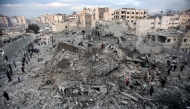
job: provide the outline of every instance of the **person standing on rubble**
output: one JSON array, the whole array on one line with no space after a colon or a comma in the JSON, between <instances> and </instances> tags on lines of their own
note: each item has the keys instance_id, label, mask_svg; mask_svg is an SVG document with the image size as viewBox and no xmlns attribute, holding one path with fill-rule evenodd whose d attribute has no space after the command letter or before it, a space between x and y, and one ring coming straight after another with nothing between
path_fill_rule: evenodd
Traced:
<instances>
[{"instance_id":1,"label":"person standing on rubble","mask_svg":"<svg viewBox=\"0 0 190 109\"><path fill-rule=\"evenodd\" d=\"M8 58L5 54L5 61L8 61Z\"/></svg>"},{"instance_id":2,"label":"person standing on rubble","mask_svg":"<svg viewBox=\"0 0 190 109\"><path fill-rule=\"evenodd\" d=\"M168 59L167 61L167 65L170 66L171 64L171 63Z\"/></svg>"},{"instance_id":3,"label":"person standing on rubble","mask_svg":"<svg viewBox=\"0 0 190 109\"><path fill-rule=\"evenodd\" d=\"M175 71L177 67L177 65L174 65L173 71Z\"/></svg>"},{"instance_id":4,"label":"person standing on rubble","mask_svg":"<svg viewBox=\"0 0 190 109\"><path fill-rule=\"evenodd\" d=\"M160 81L161 83L161 87L163 87L164 89L166 82L167 81L162 78Z\"/></svg>"},{"instance_id":5,"label":"person standing on rubble","mask_svg":"<svg viewBox=\"0 0 190 109\"><path fill-rule=\"evenodd\" d=\"M154 90L153 86L151 84L150 91L150 95L151 97Z\"/></svg>"},{"instance_id":6,"label":"person standing on rubble","mask_svg":"<svg viewBox=\"0 0 190 109\"><path fill-rule=\"evenodd\" d=\"M101 48L104 49L104 44L102 42Z\"/></svg>"},{"instance_id":7,"label":"person standing on rubble","mask_svg":"<svg viewBox=\"0 0 190 109\"><path fill-rule=\"evenodd\" d=\"M166 75L170 75L171 68L168 69L168 74Z\"/></svg>"},{"instance_id":8,"label":"person standing on rubble","mask_svg":"<svg viewBox=\"0 0 190 109\"><path fill-rule=\"evenodd\" d=\"M146 89L147 85L144 83L143 88L143 93Z\"/></svg>"},{"instance_id":9,"label":"person standing on rubble","mask_svg":"<svg viewBox=\"0 0 190 109\"><path fill-rule=\"evenodd\" d=\"M7 69L6 74L7 78L8 76L9 81L12 81L9 71Z\"/></svg>"},{"instance_id":10,"label":"person standing on rubble","mask_svg":"<svg viewBox=\"0 0 190 109\"><path fill-rule=\"evenodd\" d=\"M13 63L16 69L16 64L14 59L13 62Z\"/></svg>"},{"instance_id":11,"label":"person standing on rubble","mask_svg":"<svg viewBox=\"0 0 190 109\"><path fill-rule=\"evenodd\" d=\"M127 76L126 81L126 86L130 85L129 84L129 78Z\"/></svg>"},{"instance_id":12,"label":"person standing on rubble","mask_svg":"<svg viewBox=\"0 0 190 109\"><path fill-rule=\"evenodd\" d=\"M5 97L8 102L9 100L9 96L7 92L5 90L3 96Z\"/></svg>"},{"instance_id":13,"label":"person standing on rubble","mask_svg":"<svg viewBox=\"0 0 190 109\"><path fill-rule=\"evenodd\" d=\"M13 75L13 73L11 65L10 64L8 65L10 69L10 74Z\"/></svg>"},{"instance_id":14,"label":"person standing on rubble","mask_svg":"<svg viewBox=\"0 0 190 109\"><path fill-rule=\"evenodd\" d=\"M25 63L23 61L22 64L23 68L25 65Z\"/></svg>"},{"instance_id":15,"label":"person standing on rubble","mask_svg":"<svg viewBox=\"0 0 190 109\"><path fill-rule=\"evenodd\" d=\"M181 74L182 73L184 68L186 67L183 65L182 65L180 69Z\"/></svg>"},{"instance_id":16,"label":"person standing on rubble","mask_svg":"<svg viewBox=\"0 0 190 109\"><path fill-rule=\"evenodd\" d=\"M21 68L22 72L25 72L23 65Z\"/></svg>"},{"instance_id":17,"label":"person standing on rubble","mask_svg":"<svg viewBox=\"0 0 190 109\"><path fill-rule=\"evenodd\" d=\"M153 62L152 67L153 70L155 67L155 62Z\"/></svg>"}]
</instances>

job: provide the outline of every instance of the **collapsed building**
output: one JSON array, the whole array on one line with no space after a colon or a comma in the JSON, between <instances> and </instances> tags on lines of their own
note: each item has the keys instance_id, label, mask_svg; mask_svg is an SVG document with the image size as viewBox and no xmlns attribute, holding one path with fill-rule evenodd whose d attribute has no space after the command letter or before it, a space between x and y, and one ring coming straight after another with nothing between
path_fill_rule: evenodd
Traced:
<instances>
[{"instance_id":1,"label":"collapsed building","mask_svg":"<svg viewBox=\"0 0 190 109\"><path fill-rule=\"evenodd\" d=\"M189 79L190 75L188 71L190 68L188 62L186 62L186 68L182 75L179 73L180 67L184 61L179 57L174 59L172 55L164 53L157 54L151 53L142 54L136 50L136 45L139 39L132 33L127 32L124 24L115 24L111 23L108 25L99 24L97 27L97 31L95 31L95 35L90 36L85 36L83 32L79 31L72 31L67 34L63 32L54 34L50 38L42 40L47 42L47 45L38 45L37 41L34 47L40 50L40 54L35 54L28 65L26 65L26 72L22 74L19 67L13 69L14 73L13 78L13 82L7 82L7 78L2 73L1 80L2 84L0 88L7 90L11 97L11 102L1 102L1 107L8 108L13 108L46 109L56 108L61 109L77 109L81 108L88 109L86 108L98 109L102 108L121 109L160 109L158 108L167 109L184 109L188 107L190 99L189 86ZM178 66L176 71L171 73L168 77L167 72L168 69L166 63L167 60L176 61ZM21 58L24 52L22 53L18 53L13 57L17 62L17 66L21 66ZM160 80L167 80L165 88L161 88ZM152 85L154 88L153 96L149 96L149 90ZM130 82L128 86L126 84L126 78L130 78ZM18 75L22 80L19 84L17 80ZM114 26L120 28L119 32L112 26ZM153 64L155 64L155 68L151 68ZM7 64L12 62L10 59ZM143 84L147 85L145 89ZM0 98L3 101L2 95Z\"/></svg>"}]
</instances>

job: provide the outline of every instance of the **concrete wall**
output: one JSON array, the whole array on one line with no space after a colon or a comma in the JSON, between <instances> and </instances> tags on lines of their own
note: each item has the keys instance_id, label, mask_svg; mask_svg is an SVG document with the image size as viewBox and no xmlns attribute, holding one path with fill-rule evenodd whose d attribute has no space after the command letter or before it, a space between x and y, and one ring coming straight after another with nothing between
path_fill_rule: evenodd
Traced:
<instances>
[{"instance_id":1,"label":"concrete wall","mask_svg":"<svg viewBox=\"0 0 190 109\"><path fill-rule=\"evenodd\" d=\"M22 51L23 48L27 46L30 42L33 42L34 38L34 36L29 36L26 38L22 38L16 41L11 43L8 45L4 47L3 48L3 49L5 53L8 57L9 58L13 56L14 54L20 50Z\"/></svg>"},{"instance_id":2,"label":"concrete wall","mask_svg":"<svg viewBox=\"0 0 190 109\"><path fill-rule=\"evenodd\" d=\"M170 18L170 16L162 16L161 23L161 27L159 28L164 29L168 29Z\"/></svg>"},{"instance_id":3,"label":"concrete wall","mask_svg":"<svg viewBox=\"0 0 190 109\"><path fill-rule=\"evenodd\" d=\"M139 50L140 53L158 53L162 52L162 47L145 47L147 48L142 47L138 47L137 50Z\"/></svg>"},{"instance_id":4,"label":"concrete wall","mask_svg":"<svg viewBox=\"0 0 190 109\"><path fill-rule=\"evenodd\" d=\"M74 30L78 30L77 24L74 22L70 22L68 23L57 23L54 25L52 25L52 30L55 32L65 31L65 30L69 31ZM67 26L67 29L64 27ZM79 28L80 30L80 27Z\"/></svg>"},{"instance_id":5,"label":"concrete wall","mask_svg":"<svg viewBox=\"0 0 190 109\"><path fill-rule=\"evenodd\" d=\"M153 26L155 25L150 23L154 23L154 19L138 19L136 22L136 35L140 37L144 37L147 36L147 31L153 27L155 27Z\"/></svg>"}]
</instances>

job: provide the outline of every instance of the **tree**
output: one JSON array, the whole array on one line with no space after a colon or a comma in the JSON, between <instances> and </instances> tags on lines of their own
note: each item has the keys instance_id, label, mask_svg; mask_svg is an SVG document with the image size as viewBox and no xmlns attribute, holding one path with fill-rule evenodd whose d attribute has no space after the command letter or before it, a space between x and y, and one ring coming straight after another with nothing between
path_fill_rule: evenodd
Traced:
<instances>
[{"instance_id":1,"label":"tree","mask_svg":"<svg viewBox=\"0 0 190 109\"><path fill-rule=\"evenodd\" d=\"M28 28L26 30L26 32L30 32L31 30L34 31L35 34L37 34L40 28L39 27L37 24L32 24L28 25Z\"/></svg>"}]
</instances>

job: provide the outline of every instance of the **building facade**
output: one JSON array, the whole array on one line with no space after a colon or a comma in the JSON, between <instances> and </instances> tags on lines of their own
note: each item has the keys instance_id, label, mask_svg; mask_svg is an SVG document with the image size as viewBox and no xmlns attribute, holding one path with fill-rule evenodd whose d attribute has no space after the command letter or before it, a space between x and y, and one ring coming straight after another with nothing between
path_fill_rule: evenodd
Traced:
<instances>
[{"instance_id":1,"label":"building facade","mask_svg":"<svg viewBox=\"0 0 190 109\"><path fill-rule=\"evenodd\" d=\"M11 25L12 26L14 26L18 24L18 20L16 16L12 16L14 17L10 17Z\"/></svg>"},{"instance_id":2,"label":"building facade","mask_svg":"<svg viewBox=\"0 0 190 109\"><path fill-rule=\"evenodd\" d=\"M68 20L71 20L79 22L78 21L78 16L76 12L73 12L72 15L68 15Z\"/></svg>"},{"instance_id":3,"label":"building facade","mask_svg":"<svg viewBox=\"0 0 190 109\"><path fill-rule=\"evenodd\" d=\"M0 25L3 26L9 26L9 24L8 17L4 16L0 16Z\"/></svg>"},{"instance_id":4,"label":"building facade","mask_svg":"<svg viewBox=\"0 0 190 109\"><path fill-rule=\"evenodd\" d=\"M155 19L137 19L136 22L136 35L142 37L146 37L147 35L147 31L150 29L154 30L155 29L164 29L175 28L179 26L180 26L180 16L176 15L172 16L161 16L160 18L156 17Z\"/></svg>"},{"instance_id":5,"label":"building facade","mask_svg":"<svg viewBox=\"0 0 190 109\"><path fill-rule=\"evenodd\" d=\"M26 27L27 26L26 19L24 16L20 16L16 17L18 18L18 24L23 27Z\"/></svg>"},{"instance_id":6,"label":"building facade","mask_svg":"<svg viewBox=\"0 0 190 109\"><path fill-rule=\"evenodd\" d=\"M83 27L87 26L86 25L86 20L88 23L90 19L90 23L92 19L91 15L92 13L92 9L84 7L82 11L78 14L78 23ZM91 18L89 18L90 15Z\"/></svg>"},{"instance_id":7,"label":"building facade","mask_svg":"<svg viewBox=\"0 0 190 109\"><path fill-rule=\"evenodd\" d=\"M129 8L124 8L116 10L114 12L114 19L121 19L125 20L129 22L136 22L134 21L138 18L148 18L148 10L141 9Z\"/></svg>"},{"instance_id":8,"label":"building facade","mask_svg":"<svg viewBox=\"0 0 190 109\"><path fill-rule=\"evenodd\" d=\"M93 12L92 16L92 20L98 21L103 20L111 20L112 19L114 15L113 13L114 11L110 8L106 8L108 7L102 8L98 7L94 9Z\"/></svg>"}]
</instances>

